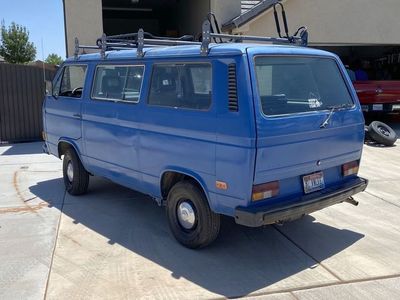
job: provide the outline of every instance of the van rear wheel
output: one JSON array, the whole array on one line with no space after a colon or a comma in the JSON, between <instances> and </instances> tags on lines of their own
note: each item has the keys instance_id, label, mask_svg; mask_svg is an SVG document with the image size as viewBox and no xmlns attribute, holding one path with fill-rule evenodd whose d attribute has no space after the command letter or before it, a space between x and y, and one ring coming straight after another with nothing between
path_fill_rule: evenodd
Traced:
<instances>
[{"instance_id":1,"label":"van rear wheel","mask_svg":"<svg viewBox=\"0 0 400 300\"><path fill-rule=\"evenodd\" d=\"M208 202L204 194L196 185L189 181L182 181L174 185L168 194L167 205L167 216L170 228L175 238L183 245L189 248L195 249L204 247L208 245L216 239L218 235L220 227L220 215L212 212L208 204Z\"/></svg>"},{"instance_id":2,"label":"van rear wheel","mask_svg":"<svg viewBox=\"0 0 400 300\"><path fill-rule=\"evenodd\" d=\"M74 150L70 148L66 150L64 154L63 163L63 174L64 182L67 192L72 195L81 195L87 192L88 187L89 183L89 174L84 168L78 156Z\"/></svg>"}]
</instances>

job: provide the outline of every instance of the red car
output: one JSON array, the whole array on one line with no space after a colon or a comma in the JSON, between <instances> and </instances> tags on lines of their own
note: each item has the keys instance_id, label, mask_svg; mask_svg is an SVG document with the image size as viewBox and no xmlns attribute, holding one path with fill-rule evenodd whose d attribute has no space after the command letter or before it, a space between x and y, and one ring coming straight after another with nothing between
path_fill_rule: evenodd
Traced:
<instances>
[{"instance_id":1,"label":"red car","mask_svg":"<svg viewBox=\"0 0 400 300\"><path fill-rule=\"evenodd\" d=\"M385 112L400 111L400 81L356 81L353 83L355 88L364 112Z\"/></svg>"}]
</instances>

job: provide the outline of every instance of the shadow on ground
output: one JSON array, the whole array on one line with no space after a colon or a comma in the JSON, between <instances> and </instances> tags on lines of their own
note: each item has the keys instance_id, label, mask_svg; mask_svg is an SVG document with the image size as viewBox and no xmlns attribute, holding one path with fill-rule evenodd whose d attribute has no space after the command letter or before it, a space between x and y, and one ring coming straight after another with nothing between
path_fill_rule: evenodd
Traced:
<instances>
[{"instance_id":1,"label":"shadow on ground","mask_svg":"<svg viewBox=\"0 0 400 300\"><path fill-rule=\"evenodd\" d=\"M215 243L205 249L195 251L184 248L176 242L170 233L163 208L158 207L154 201L141 194L122 187L103 179L92 177L89 193L83 197L66 197L62 212L73 219L75 224L80 223L108 239L110 244L117 243L129 250L169 270L174 278L183 277L209 291L228 297L240 297L269 286L302 271L314 268L317 262L296 247L273 226L255 229L243 227L235 224L232 218L223 218L221 233ZM317 245L320 241L312 236L306 228L313 227L313 232L318 231L318 236L327 236L332 237L330 244L323 247L318 259L323 260L345 249L363 237L360 233L347 230L341 230L316 222L314 218L308 216L289 225L304 228L302 238ZM61 178L42 182L29 188L31 192L46 201L50 202L51 195L50 191L55 187L63 184Z\"/></svg>"},{"instance_id":2,"label":"shadow on ground","mask_svg":"<svg viewBox=\"0 0 400 300\"><path fill-rule=\"evenodd\" d=\"M0 153L0 155L9 155L7 156L15 155L21 155L38 154L43 153L42 147L43 143L44 142L38 142L34 143L20 143L5 145L1 145L6 147L10 147L2 153Z\"/></svg>"}]
</instances>

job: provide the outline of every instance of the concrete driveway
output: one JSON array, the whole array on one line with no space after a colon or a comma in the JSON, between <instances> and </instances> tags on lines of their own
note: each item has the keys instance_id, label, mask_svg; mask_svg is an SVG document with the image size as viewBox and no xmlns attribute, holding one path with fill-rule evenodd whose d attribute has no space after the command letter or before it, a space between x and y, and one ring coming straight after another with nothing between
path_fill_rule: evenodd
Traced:
<instances>
[{"instance_id":1,"label":"concrete driveway","mask_svg":"<svg viewBox=\"0 0 400 300\"><path fill-rule=\"evenodd\" d=\"M388 148L365 146L361 175L370 179L370 186L366 192L355 197L361 204L357 207L346 204L337 205L292 223L255 229L238 226L229 218L223 218L221 235L213 245L200 251L189 250L179 245L170 234L163 209L147 197L100 178L91 178L89 194L81 197L73 197L65 193L62 178L60 160L41 153L41 143L0 146L0 299L170 299L210 299L246 296L258 299L400 299L400 146Z\"/></svg>"}]
</instances>

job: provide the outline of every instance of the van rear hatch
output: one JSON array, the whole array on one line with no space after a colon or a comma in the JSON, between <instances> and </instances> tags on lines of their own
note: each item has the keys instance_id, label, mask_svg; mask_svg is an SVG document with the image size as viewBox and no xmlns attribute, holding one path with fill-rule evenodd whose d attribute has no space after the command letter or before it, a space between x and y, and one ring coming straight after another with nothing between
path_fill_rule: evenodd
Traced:
<instances>
[{"instance_id":1,"label":"van rear hatch","mask_svg":"<svg viewBox=\"0 0 400 300\"><path fill-rule=\"evenodd\" d=\"M289 200L300 199L305 196L343 185L357 178L357 171L344 175L344 168L351 168L358 164L361 157L364 135L364 119L355 93L348 79L343 66L336 57L328 53L311 49L299 50L293 48L286 50L287 54L265 54L258 51L262 47L248 50L252 76L255 112L257 125L257 149L252 198L258 188L267 187L269 191L250 200L249 206L270 204L275 205Z\"/></svg>"}]
</instances>

